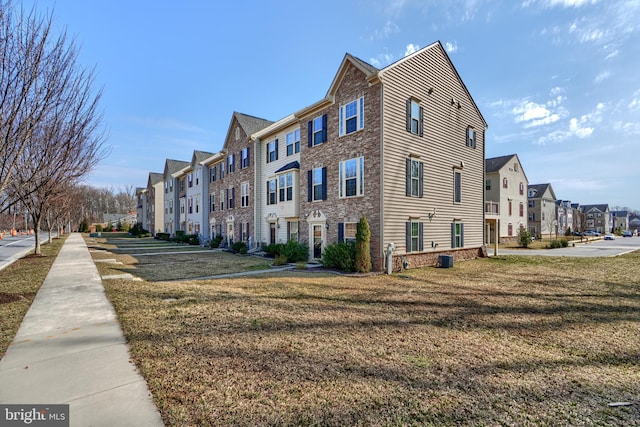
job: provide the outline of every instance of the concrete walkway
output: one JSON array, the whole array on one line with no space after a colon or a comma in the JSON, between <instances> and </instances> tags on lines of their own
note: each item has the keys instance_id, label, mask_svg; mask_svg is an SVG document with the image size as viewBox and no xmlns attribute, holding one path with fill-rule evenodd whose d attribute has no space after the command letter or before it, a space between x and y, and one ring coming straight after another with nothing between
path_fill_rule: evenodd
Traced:
<instances>
[{"instance_id":1,"label":"concrete walkway","mask_svg":"<svg viewBox=\"0 0 640 427\"><path fill-rule=\"evenodd\" d=\"M0 403L39 404L70 404L70 426L163 426L162 420L153 402L146 383L130 360L128 347L112 306L106 297L99 274L91 258L87 247L80 234L73 233L67 239L24 319L17 334L0 363Z\"/></svg>"}]
</instances>

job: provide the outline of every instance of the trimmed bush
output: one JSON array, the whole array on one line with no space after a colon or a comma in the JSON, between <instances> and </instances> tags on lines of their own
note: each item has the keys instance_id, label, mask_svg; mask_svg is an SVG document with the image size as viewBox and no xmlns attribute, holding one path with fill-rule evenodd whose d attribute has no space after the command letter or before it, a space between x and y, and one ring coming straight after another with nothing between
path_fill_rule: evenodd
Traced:
<instances>
[{"instance_id":1,"label":"trimmed bush","mask_svg":"<svg viewBox=\"0 0 640 427\"><path fill-rule=\"evenodd\" d=\"M286 257L287 262L294 263L304 261L308 259L309 252L307 244L297 242L290 239L286 244L278 244L278 254Z\"/></svg>"},{"instance_id":2,"label":"trimmed bush","mask_svg":"<svg viewBox=\"0 0 640 427\"><path fill-rule=\"evenodd\" d=\"M223 239L222 235L216 235L210 242L210 247L213 248L218 248L220 245Z\"/></svg>"},{"instance_id":3,"label":"trimmed bush","mask_svg":"<svg viewBox=\"0 0 640 427\"><path fill-rule=\"evenodd\" d=\"M342 243L338 243L327 246L323 252L321 262L324 267L329 268L333 268L342 270L346 272L355 272L355 244L352 242L344 242Z\"/></svg>"},{"instance_id":4,"label":"trimmed bush","mask_svg":"<svg viewBox=\"0 0 640 427\"><path fill-rule=\"evenodd\" d=\"M273 265L278 266L286 265L287 264L287 260L286 256L282 255L277 255L274 260Z\"/></svg>"},{"instance_id":5,"label":"trimmed bush","mask_svg":"<svg viewBox=\"0 0 640 427\"><path fill-rule=\"evenodd\" d=\"M233 244L231 248L234 254L235 253L246 254L248 250L247 246L245 242L240 241L233 243Z\"/></svg>"},{"instance_id":6,"label":"trimmed bush","mask_svg":"<svg viewBox=\"0 0 640 427\"><path fill-rule=\"evenodd\" d=\"M198 246L200 243L199 236L196 234L193 234L186 236L186 243L190 244L188 245L193 245Z\"/></svg>"},{"instance_id":7,"label":"trimmed bush","mask_svg":"<svg viewBox=\"0 0 640 427\"><path fill-rule=\"evenodd\" d=\"M169 241L170 239L170 235L171 234L167 233L158 232L157 234L156 232L155 238L159 240L164 240Z\"/></svg>"},{"instance_id":8,"label":"trimmed bush","mask_svg":"<svg viewBox=\"0 0 640 427\"><path fill-rule=\"evenodd\" d=\"M355 258L355 270L359 272L369 272L372 267L370 251L370 228L366 216L362 216L357 226L356 235Z\"/></svg>"},{"instance_id":9,"label":"trimmed bush","mask_svg":"<svg viewBox=\"0 0 640 427\"><path fill-rule=\"evenodd\" d=\"M528 230L523 227L521 227L518 234L518 238L520 246L524 248L528 248L532 241L532 235Z\"/></svg>"}]
</instances>

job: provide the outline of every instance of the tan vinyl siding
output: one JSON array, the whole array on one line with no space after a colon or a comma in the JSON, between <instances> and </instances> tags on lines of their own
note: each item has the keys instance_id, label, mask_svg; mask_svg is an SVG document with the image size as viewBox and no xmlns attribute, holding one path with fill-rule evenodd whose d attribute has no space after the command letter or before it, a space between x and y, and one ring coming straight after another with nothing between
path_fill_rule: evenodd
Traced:
<instances>
[{"instance_id":1,"label":"tan vinyl siding","mask_svg":"<svg viewBox=\"0 0 640 427\"><path fill-rule=\"evenodd\" d=\"M383 247L392 241L400 253L405 251L405 224L410 218L424 223L424 251L432 251L431 242L437 243L437 251L451 247L451 224L455 219L464 223L464 248L481 247L483 243L484 133L484 123L439 44L437 44L384 70L382 78L384 89L383 141L384 171L390 177L384 181L383 209L385 233ZM410 155L417 156L424 165L423 198L407 197L405 189L405 170L406 160ZM406 102L409 97L417 98L424 109L424 133L422 137L406 132ZM462 173L462 203L454 203L454 167ZM466 126L472 126L476 131L476 148L466 147ZM429 222L428 215L436 207L437 212L434 218ZM457 101L451 106L452 97ZM434 88L430 95L429 88Z\"/></svg>"}]
</instances>

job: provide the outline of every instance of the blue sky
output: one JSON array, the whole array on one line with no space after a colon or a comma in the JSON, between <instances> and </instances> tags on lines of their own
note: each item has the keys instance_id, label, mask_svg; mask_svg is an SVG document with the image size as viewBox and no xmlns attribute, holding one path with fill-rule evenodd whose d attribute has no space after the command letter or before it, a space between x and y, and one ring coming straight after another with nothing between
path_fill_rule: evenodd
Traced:
<instances>
[{"instance_id":1,"label":"blue sky","mask_svg":"<svg viewBox=\"0 0 640 427\"><path fill-rule=\"evenodd\" d=\"M288 1L121 1L40 0L36 2L39 12L53 11L56 26L74 36L81 50L80 59L86 67L96 67L96 81L103 89L102 106L112 152L86 181L98 187L145 186L149 171L162 172L166 158L190 160L194 149L215 152L222 148L233 110L275 121L323 98L346 51L380 68L440 39L487 122L486 157L517 153L531 184L551 182L557 197L584 204L603 203L640 210L640 0L398 0L384 1L370 0L306 2ZM34 2L25 0L27 8Z\"/></svg>"}]
</instances>

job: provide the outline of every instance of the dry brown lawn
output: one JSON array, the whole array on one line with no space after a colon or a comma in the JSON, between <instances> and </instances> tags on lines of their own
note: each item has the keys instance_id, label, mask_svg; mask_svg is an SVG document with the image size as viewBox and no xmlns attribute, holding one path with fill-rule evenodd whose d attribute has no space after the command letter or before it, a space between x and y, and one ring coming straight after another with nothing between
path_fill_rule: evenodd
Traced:
<instances>
[{"instance_id":1,"label":"dry brown lawn","mask_svg":"<svg viewBox=\"0 0 640 427\"><path fill-rule=\"evenodd\" d=\"M266 425L346 425L593 426L640 426L640 252L613 258L498 257L457 263L453 269L423 268L399 274L361 277L299 271L243 278L176 282L105 280L105 288L118 313L131 348L132 356L148 383L165 423L170 426L201 425L261 426ZM631 405L608 406L616 402L627 402Z\"/></svg>"},{"instance_id":2,"label":"dry brown lawn","mask_svg":"<svg viewBox=\"0 0 640 427\"><path fill-rule=\"evenodd\" d=\"M26 256L0 271L0 358L2 357L16 334L24 316L28 310L36 294L46 277L53 263L67 236L59 238L53 238L51 244L47 243L42 245L41 250L42 254L38 256L32 254Z\"/></svg>"}]
</instances>

